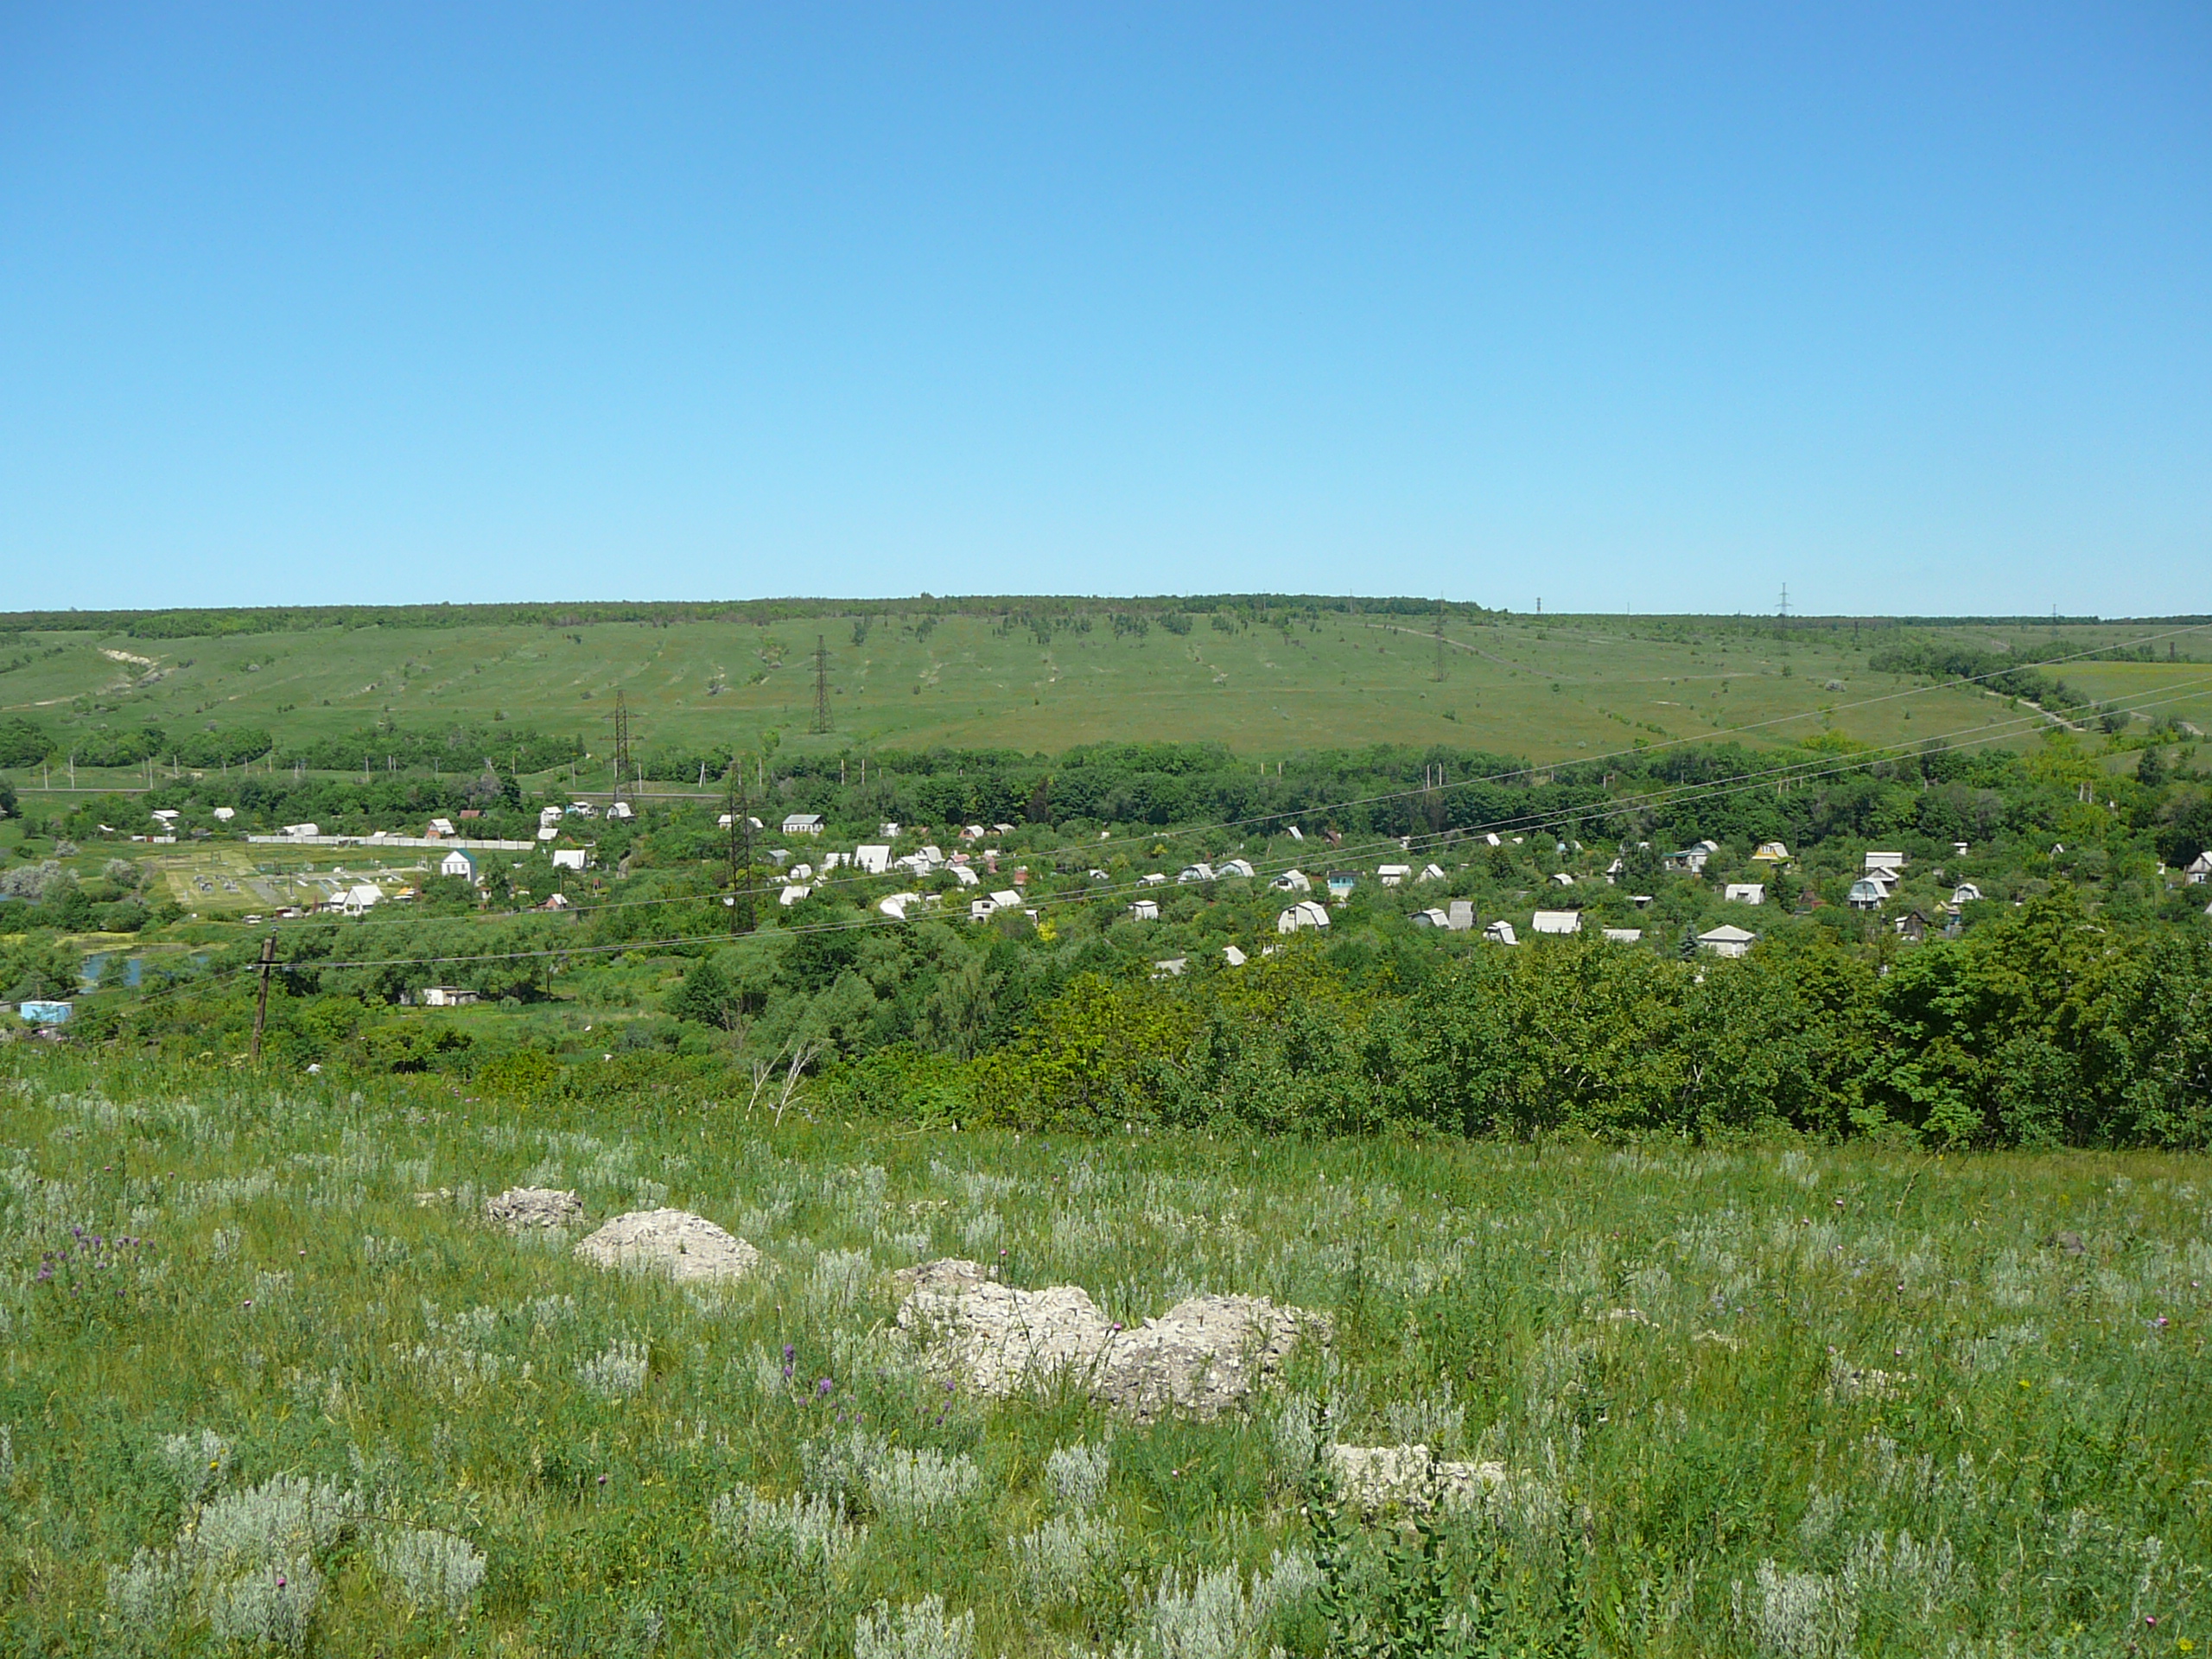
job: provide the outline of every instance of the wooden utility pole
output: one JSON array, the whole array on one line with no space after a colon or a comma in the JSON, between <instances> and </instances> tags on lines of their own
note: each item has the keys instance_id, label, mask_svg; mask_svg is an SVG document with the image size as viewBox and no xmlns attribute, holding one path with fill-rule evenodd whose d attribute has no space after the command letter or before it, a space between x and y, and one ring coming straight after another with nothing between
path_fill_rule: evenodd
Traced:
<instances>
[{"instance_id":1,"label":"wooden utility pole","mask_svg":"<svg viewBox=\"0 0 2212 1659\"><path fill-rule=\"evenodd\" d=\"M728 772L728 844L730 932L734 935L753 931L754 925L753 895L749 890L752 866L751 821L741 760L733 758Z\"/></svg>"},{"instance_id":2,"label":"wooden utility pole","mask_svg":"<svg viewBox=\"0 0 2212 1659\"><path fill-rule=\"evenodd\" d=\"M265 1019L270 971L274 960L276 943L276 934L272 933L264 938L258 965L258 988L251 1052L251 1063L257 1067L261 1052Z\"/></svg>"}]
</instances>

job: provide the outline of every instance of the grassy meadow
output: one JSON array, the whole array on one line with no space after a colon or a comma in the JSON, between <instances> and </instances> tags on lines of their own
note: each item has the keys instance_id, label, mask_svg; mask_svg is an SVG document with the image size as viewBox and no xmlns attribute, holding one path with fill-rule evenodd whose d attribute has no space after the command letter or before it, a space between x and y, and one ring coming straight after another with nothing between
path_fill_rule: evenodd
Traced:
<instances>
[{"instance_id":1,"label":"grassy meadow","mask_svg":"<svg viewBox=\"0 0 2212 1659\"><path fill-rule=\"evenodd\" d=\"M2005 701L1963 688L1930 689L1895 699L1911 682L1866 666L1897 627L1806 620L1783 635L1761 619L1456 615L1447 623L1442 678L1430 622L1421 617L1321 611L1274 626L1199 613L1185 630L1116 631L1111 601L1067 601L1084 626L1038 629L986 615L931 613L918 601L912 612L791 620L420 626L401 623L174 639L29 629L0 651L0 715L35 718L59 733L154 724L174 734L213 727L272 729L285 741L345 737L386 721L413 729L499 721L579 739L604 763L618 689L632 710L635 753L755 744L772 729L796 753L950 745L1055 753L1078 743L1136 739L1218 741L1257 760L1359 741L1484 748L1552 763L1750 727L1751 741L1800 739L1827 729L1877 745L1971 734L2005 717ZM2081 663L2062 671L2098 696L2153 696L2158 709L2212 728L2204 636L2188 636L2175 663ZM2158 630L2158 625L1962 626L1936 632L1985 650L2002 643L2037 653L2089 651ZM810 737L816 639L830 649L834 732Z\"/></svg>"},{"instance_id":2,"label":"grassy meadow","mask_svg":"<svg viewBox=\"0 0 2212 1659\"><path fill-rule=\"evenodd\" d=\"M1402 1628L1375 1652L1786 1656L2187 1653L2207 1639L2203 1578L2212 1546L2203 1325L2211 1270L2212 1163L2153 1154L1950 1158L1795 1143L1600 1147L1119 1136L1085 1141L766 1116L673 1094L598 1110L478 1099L435 1077L356 1083L118 1064L21 1045L0 1059L0 1645L11 1654L679 1655L1322 1654L1332 1627ZM941 1255L993 1262L1016 1286L1083 1285L1113 1318L1133 1322L1197 1291L1260 1294L1332 1314L1335 1342L1294 1354L1284 1389L1217 1423L1116 1424L1066 1388L1000 1403L947 1391L894 1339L891 1270ZM760 1247L767 1271L718 1290L601 1271L571 1256L572 1234L506 1236L478 1220L483 1197L524 1182L577 1190L589 1221L664 1203L698 1211ZM1305 1506L1319 1402L1331 1438L1502 1464L1503 1484L1416 1537L1393 1515L1317 1540Z\"/></svg>"}]
</instances>

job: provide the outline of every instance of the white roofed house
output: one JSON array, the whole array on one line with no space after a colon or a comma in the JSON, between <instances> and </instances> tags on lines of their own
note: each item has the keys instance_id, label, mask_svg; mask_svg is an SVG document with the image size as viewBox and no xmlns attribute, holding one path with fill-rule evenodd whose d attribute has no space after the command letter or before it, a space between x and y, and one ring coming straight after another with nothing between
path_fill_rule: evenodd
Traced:
<instances>
[{"instance_id":1,"label":"white roofed house","mask_svg":"<svg viewBox=\"0 0 2212 1659\"><path fill-rule=\"evenodd\" d=\"M433 817L427 825L426 838L434 839L454 836L456 832L453 823L448 817Z\"/></svg>"},{"instance_id":2,"label":"white roofed house","mask_svg":"<svg viewBox=\"0 0 2212 1659\"><path fill-rule=\"evenodd\" d=\"M379 887L372 883L359 883L349 887L340 897L340 906L346 915L358 917L383 901L384 894Z\"/></svg>"},{"instance_id":3,"label":"white roofed house","mask_svg":"<svg viewBox=\"0 0 2212 1659\"><path fill-rule=\"evenodd\" d=\"M1440 908L1430 907L1413 912L1408 918L1409 923L1417 927L1447 929L1451 926L1448 912Z\"/></svg>"},{"instance_id":4,"label":"white roofed house","mask_svg":"<svg viewBox=\"0 0 2212 1659\"><path fill-rule=\"evenodd\" d=\"M550 856L554 868L571 870L581 873L588 868L589 855L585 848L555 849Z\"/></svg>"},{"instance_id":5,"label":"white roofed house","mask_svg":"<svg viewBox=\"0 0 2212 1659\"><path fill-rule=\"evenodd\" d=\"M1312 891L1312 884L1310 879L1295 868L1283 872L1272 879L1268 885L1271 889L1279 892L1306 893Z\"/></svg>"},{"instance_id":6,"label":"white roofed house","mask_svg":"<svg viewBox=\"0 0 2212 1659\"><path fill-rule=\"evenodd\" d=\"M1446 926L1452 931L1471 931L1475 925L1475 912L1471 900L1454 899L1448 902Z\"/></svg>"},{"instance_id":7,"label":"white roofed house","mask_svg":"<svg viewBox=\"0 0 2212 1659\"><path fill-rule=\"evenodd\" d=\"M1485 938L1491 942L1507 946L1517 946L1518 941L1515 929L1509 921L1499 919L1489 924L1484 931Z\"/></svg>"},{"instance_id":8,"label":"white roofed house","mask_svg":"<svg viewBox=\"0 0 2212 1659\"><path fill-rule=\"evenodd\" d=\"M869 875L882 875L887 874L891 865L892 848L884 844L865 844L857 848L854 855L854 861L860 870Z\"/></svg>"},{"instance_id":9,"label":"white roofed house","mask_svg":"<svg viewBox=\"0 0 2212 1659\"><path fill-rule=\"evenodd\" d=\"M1533 912L1531 923L1532 932L1538 935L1558 936L1570 936L1580 932L1581 925L1581 912L1573 910L1538 910Z\"/></svg>"},{"instance_id":10,"label":"white roofed house","mask_svg":"<svg viewBox=\"0 0 2212 1659\"><path fill-rule=\"evenodd\" d=\"M1425 884L1430 882L1446 879L1446 874L1440 866L1433 861L1424 866L1417 878L1417 881Z\"/></svg>"},{"instance_id":11,"label":"white roofed house","mask_svg":"<svg viewBox=\"0 0 2212 1659\"><path fill-rule=\"evenodd\" d=\"M1156 899L1141 899L1133 902L1128 907L1131 917L1137 921L1157 921L1160 918L1160 906Z\"/></svg>"},{"instance_id":12,"label":"white roofed house","mask_svg":"<svg viewBox=\"0 0 2212 1659\"><path fill-rule=\"evenodd\" d=\"M2183 870L2184 882L2189 885L2203 885L2212 881L2212 849L2200 853Z\"/></svg>"},{"instance_id":13,"label":"white roofed house","mask_svg":"<svg viewBox=\"0 0 2212 1659\"><path fill-rule=\"evenodd\" d=\"M1724 900L1753 906L1764 905L1765 897L1765 888L1764 883L1729 883L1724 888Z\"/></svg>"},{"instance_id":14,"label":"white roofed house","mask_svg":"<svg viewBox=\"0 0 2212 1659\"><path fill-rule=\"evenodd\" d=\"M1869 875L1885 874L1894 880L1900 876L1908 858L1904 852L1869 851L1864 855L1864 873Z\"/></svg>"},{"instance_id":15,"label":"white roofed house","mask_svg":"<svg viewBox=\"0 0 2212 1659\"><path fill-rule=\"evenodd\" d=\"M1376 873L1380 884L1386 887L1400 887L1412 873L1412 866L1402 863L1389 863L1378 866Z\"/></svg>"},{"instance_id":16,"label":"white roofed house","mask_svg":"<svg viewBox=\"0 0 2212 1659\"><path fill-rule=\"evenodd\" d=\"M1643 931L1638 928L1606 927L1602 930L1603 936L1607 941L1618 944L1633 944L1640 942Z\"/></svg>"},{"instance_id":17,"label":"white roofed house","mask_svg":"<svg viewBox=\"0 0 2212 1659\"><path fill-rule=\"evenodd\" d=\"M1201 861L1180 870L1176 878L1178 884L1184 884L1211 881L1216 879L1216 874L1211 863Z\"/></svg>"},{"instance_id":18,"label":"white roofed house","mask_svg":"<svg viewBox=\"0 0 2212 1659\"><path fill-rule=\"evenodd\" d=\"M1249 861L1242 858L1233 858L1217 867L1216 875L1220 878L1238 877L1251 879L1256 874L1254 868Z\"/></svg>"},{"instance_id":19,"label":"white roofed house","mask_svg":"<svg viewBox=\"0 0 2212 1659\"><path fill-rule=\"evenodd\" d=\"M1311 929L1324 929L1331 925L1326 907L1317 900L1306 899L1287 907L1279 914L1276 925L1279 933L1288 934Z\"/></svg>"},{"instance_id":20,"label":"white roofed house","mask_svg":"<svg viewBox=\"0 0 2212 1659\"><path fill-rule=\"evenodd\" d=\"M823 821L821 814L795 813L790 815L783 821L782 832L787 836L818 836L823 833Z\"/></svg>"},{"instance_id":21,"label":"white roofed house","mask_svg":"<svg viewBox=\"0 0 2212 1659\"><path fill-rule=\"evenodd\" d=\"M448 851L439 862L438 874L443 877L456 877L474 883L477 879L475 863L467 853L458 848Z\"/></svg>"},{"instance_id":22,"label":"white roofed house","mask_svg":"<svg viewBox=\"0 0 2212 1659\"><path fill-rule=\"evenodd\" d=\"M1751 945L1758 937L1755 932L1731 925L1725 924L1696 936L1696 943L1700 949L1722 957L1738 958L1747 956Z\"/></svg>"}]
</instances>

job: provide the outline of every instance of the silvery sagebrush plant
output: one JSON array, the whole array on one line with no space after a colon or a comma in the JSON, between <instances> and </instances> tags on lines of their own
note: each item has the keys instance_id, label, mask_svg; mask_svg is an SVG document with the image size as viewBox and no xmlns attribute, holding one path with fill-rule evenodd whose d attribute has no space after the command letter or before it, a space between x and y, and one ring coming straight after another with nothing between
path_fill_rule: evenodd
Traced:
<instances>
[{"instance_id":1,"label":"silvery sagebrush plant","mask_svg":"<svg viewBox=\"0 0 2212 1659\"><path fill-rule=\"evenodd\" d=\"M1046 1470L1046 1484L1057 1510L1065 1515L1084 1515L1096 1507L1103 1492L1110 1468L1110 1448L1080 1442L1055 1448L1048 1456Z\"/></svg>"},{"instance_id":2,"label":"silvery sagebrush plant","mask_svg":"<svg viewBox=\"0 0 2212 1659\"><path fill-rule=\"evenodd\" d=\"M162 1437L160 1445L160 1458L178 1482L187 1503L196 1503L207 1489L219 1481L232 1456L229 1444L212 1430L202 1428L196 1435L191 1432Z\"/></svg>"},{"instance_id":3,"label":"silvery sagebrush plant","mask_svg":"<svg viewBox=\"0 0 2212 1659\"><path fill-rule=\"evenodd\" d=\"M1025 1601L1039 1608L1080 1603L1091 1585L1105 1574L1120 1554L1121 1538L1116 1527L1090 1515L1061 1515L1052 1517L1034 1531L1006 1540Z\"/></svg>"},{"instance_id":4,"label":"silvery sagebrush plant","mask_svg":"<svg viewBox=\"0 0 2212 1659\"><path fill-rule=\"evenodd\" d=\"M942 1597L933 1593L893 1610L880 1599L873 1610L855 1619L854 1659L970 1659L974 1650L974 1614L970 1611L949 1618Z\"/></svg>"},{"instance_id":5,"label":"silvery sagebrush plant","mask_svg":"<svg viewBox=\"0 0 2212 1659\"><path fill-rule=\"evenodd\" d=\"M465 1613L486 1573L486 1559L465 1539L452 1533L429 1529L408 1528L392 1530L375 1540L370 1557L379 1572L393 1584L410 1609L418 1613L441 1611L455 1618Z\"/></svg>"},{"instance_id":6,"label":"silvery sagebrush plant","mask_svg":"<svg viewBox=\"0 0 2212 1659\"><path fill-rule=\"evenodd\" d=\"M634 1395L643 1390L649 1370L647 1348L643 1343L617 1339L603 1353L578 1365L578 1376L587 1389L603 1398L613 1400Z\"/></svg>"},{"instance_id":7,"label":"silvery sagebrush plant","mask_svg":"<svg viewBox=\"0 0 2212 1659\"><path fill-rule=\"evenodd\" d=\"M876 1511L887 1519L920 1522L932 1519L967 1502L980 1488L982 1473L972 1459L963 1453L945 1454L933 1448L891 1447L872 1460L865 1469L869 1498Z\"/></svg>"},{"instance_id":8,"label":"silvery sagebrush plant","mask_svg":"<svg viewBox=\"0 0 2212 1659\"><path fill-rule=\"evenodd\" d=\"M796 1493L780 1500L772 1499L748 1486L721 1495L713 1506L713 1529L744 1556L776 1557L801 1565L814 1560L825 1567L832 1566L868 1537L868 1529L848 1519L842 1494Z\"/></svg>"}]
</instances>

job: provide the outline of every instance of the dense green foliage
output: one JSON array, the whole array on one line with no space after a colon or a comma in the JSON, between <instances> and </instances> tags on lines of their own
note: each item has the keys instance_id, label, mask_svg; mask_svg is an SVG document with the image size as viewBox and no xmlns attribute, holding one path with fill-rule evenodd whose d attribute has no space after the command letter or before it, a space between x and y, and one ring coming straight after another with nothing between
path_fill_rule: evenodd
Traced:
<instances>
[{"instance_id":1,"label":"dense green foliage","mask_svg":"<svg viewBox=\"0 0 2212 1659\"><path fill-rule=\"evenodd\" d=\"M564 820L556 845L588 844L594 869L569 882L569 912L513 914L506 896L553 887L542 857L489 856L480 890L426 878L411 908L285 924L267 1022L273 1062L499 1077L513 1092L599 1091L601 1066L754 1094L763 1069L798 1065L838 1096L880 1113L1037 1128L1224 1124L1325 1134L1384 1129L1490 1136L1726 1136L1784 1128L1827 1138L1904 1137L1932 1146L2202 1145L2212 1133L2212 893L2172 874L2212 842L2212 799L2185 749L2131 780L2101 774L2063 734L2029 756L1936 747L1884 756L1833 743L1778 755L1719 747L1539 774L1504 756L1383 748L1308 755L1266 776L1212 746L1102 745L1051 758L977 751L880 756L865 782L815 757L778 758L747 893L760 929L733 938L728 836L709 801L652 806L637 821ZM156 790L192 830L299 820L353 834L440 811L475 811L474 833L529 841L537 816L511 774L344 782L251 774ZM152 957L138 991L106 988L84 1001L74 1039L188 1056L243 1049L257 936L217 929L185 956ZM129 860L94 876L52 861L20 866L4 989L53 991L66 970L60 938L91 928L157 938L178 901L133 884ZM993 821L969 887L951 869L819 880L788 907L766 856L781 811L823 812L834 849L902 820L904 848ZM1360 873L1325 936L1279 936L1269 874L1296 866ZM1533 908L1579 910L1584 932L1506 948L1424 924L1449 899L1528 933ZM1878 915L1845 904L1869 844L1904 854L1909 877ZM96 797L39 827L91 842L127 804ZM1721 920L1751 923L1760 943L1741 961L1697 950L1695 937ZM430 982L478 993L485 1007L456 1015L405 1006ZM1014 881L1023 904L979 925L965 918L970 895ZM1669 870L1661 854L1701 837L1715 844L1701 875ZM1395 857L1436 875L1391 890L1373 872ZM904 924L874 907L899 888L924 894ZM1725 884L1762 881L1761 909L1726 903ZM1256 874L1174 880L1239 856ZM1788 864L1753 862L1755 847L1787 840ZM1130 915L1135 894L1150 894L1156 920Z\"/></svg>"}]
</instances>

